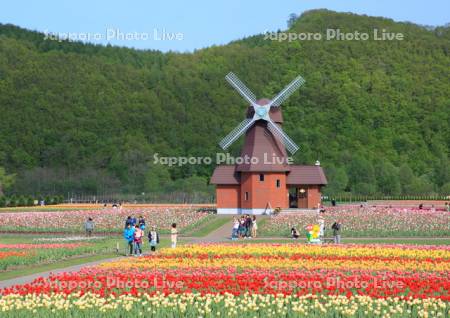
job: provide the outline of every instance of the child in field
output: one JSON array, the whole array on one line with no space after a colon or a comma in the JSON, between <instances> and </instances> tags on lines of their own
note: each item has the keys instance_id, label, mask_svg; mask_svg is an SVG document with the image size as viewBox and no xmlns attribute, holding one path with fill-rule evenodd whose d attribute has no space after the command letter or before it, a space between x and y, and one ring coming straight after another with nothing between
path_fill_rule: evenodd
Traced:
<instances>
[{"instance_id":1,"label":"child in field","mask_svg":"<svg viewBox=\"0 0 450 318\"><path fill-rule=\"evenodd\" d=\"M253 215L252 220L251 233L252 231L251 237L256 238L257 234L257 228L258 230L256 216Z\"/></svg>"},{"instance_id":2,"label":"child in field","mask_svg":"<svg viewBox=\"0 0 450 318\"><path fill-rule=\"evenodd\" d=\"M156 230L156 227L154 226L153 225L150 232L149 230L148 237L152 253L153 252L156 250L156 245L159 244L159 235Z\"/></svg>"},{"instance_id":3,"label":"child in field","mask_svg":"<svg viewBox=\"0 0 450 318\"><path fill-rule=\"evenodd\" d=\"M139 256L142 256L142 241L144 234L142 230L140 228L138 224L135 225L134 238L134 248L135 256L138 256L138 252L139 252Z\"/></svg>"},{"instance_id":4,"label":"child in field","mask_svg":"<svg viewBox=\"0 0 450 318\"><path fill-rule=\"evenodd\" d=\"M140 229L144 231L146 226L145 220L142 215L141 217L140 215L138 222Z\"/></svg>"},{"instance_id":5,"label":"child in field","mask_svg":"<svg viewBox=\"0 0 450 318\"><path fill-rule=\"evenodd\" d=\"M176 223L173 223L171 227L171 246L172 248L176 248L177 242L177 238L178 232L176 227Z\"/></svg>"},{"instance_id":6,"label":"child in field","mask_svg":"<svg viewBox=\"0 0 450 318\"><path fill-rule=\"evenodd\" d=\"M134 240L134 234L135 228L133 227L129 224L128 223L124 231L123 235L128 245L129 251L129 255L131 255L133 254L133 250L134 244L133 246Z\"/></svg>"}]
</instances>

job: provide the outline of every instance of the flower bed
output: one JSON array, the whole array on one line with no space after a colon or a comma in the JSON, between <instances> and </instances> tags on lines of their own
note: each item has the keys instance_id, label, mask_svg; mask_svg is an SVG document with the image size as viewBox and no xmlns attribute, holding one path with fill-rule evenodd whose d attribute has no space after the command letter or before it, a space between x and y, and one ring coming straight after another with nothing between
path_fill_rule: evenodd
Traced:
<instances>
[{"instance_id":1,"label":"flower bed","mask_svg":"<svg viewBox=\"0 0 450 318\"><path fill-rule=\"evenodd\" d=\"M174 249L163 249L157 254L139 258L125 258L83 269L78 272L58 274L45 279L41 277L29 284L11 287L1 291L0 310L5 317L12 317L14 313L26 314L32 312L35 317L45 317L51 315L129 317L140 315L155 317L189 316L273 317L283 316L334 317L404 317L447 316L450 309L450 248L432 246L386 245L361 245L327 246L260 244L243 245L227 244L211 244L205 245L184 246Z\"/></svg>"},{"instance_id":2,"label":"flower bed","mask_svg":"<svg viewBox=\"0 0 450 318\"><path fill-rule=\"evenodd\" d=\"M33 242L62 242L81 241L88 241L101 240L105 239L105 237L99 236L68 236L66 237L45 237L35 238L34 237Z\"/></svg>"},{"instance_id":3,"label":"flower bed","mask_svg":"<svg viewBox=\"0 0 450 318\"><path fill-rule=\"evenodd\" d=\"M26 254L27 253L23 252L7 251L0 251L0 260L14 256L25 256Z\"/></svg>"},{"instance_id":4,"label":"flower bed","mask_svg":"<svg viewBox=\"0 0 450 318\"><path fill-rule=\"evenodd\" d=\"M104 252L103 250L98 248L94 245L89 243L65 243L39 244L19 243L17 244L0 244L0 271L5 271L20 266L33 265L43 263L49 263L73 256L90 254Z\"/></svg>"},{"instance_id":5,"label":"flower bed","mask_svg":"<svg viewBox=\"0 0 450 318\"><path fill-rule=\"evenodd\" d=\"M150 209L125 209L121 210L117 209L79 210L75 211L73 210L53 212L20 212L2 213L0 220L0 231L52 232L68 232L75 233L84 232L84 223L88 217L92 217L95 223L95 232L120 232L124 229L125 220L129 215L133 215L137 217L141 215L144 217L148 225L156 225L163 233L168 232L172 223L177 223L178 228L182 231L193 227L210 215L206 212L198 212L194 209L184 208L152 208Z\"/></svg>"},{"instance_id":6,"label":"flower bed","mask_svg":"<svg viewBox=\"0 0 450 318\"><path fill-rule=\"evenodd\" d=\"M336 220L340 220L342 224L342 234L348 237L377 237L424 236L430 237L443 236L450 236L450 212L401 208L377 207L366 207L362 208L355 206L328 208L326 212L322 214L325 220L326 236L332 236L331 226ZM259 230L259 234L263 236L289 236L291 227L295 226L300 232L309 224L313 224L317 223L317 213L310 213L283 214L279 214L262 223Z\"/></svg>"},{"instance_id":7,"label":"flower bed","mask_svg":"<svg viewBox=\"0 0 450 318\"><path fill-rule=\"evenodd\" d=\"M84 243L65 243L43 244L33 244L24 243L20 244L0 244L0 249L21 249L19 250L28 249L72 249L83 246L84 246L88 245Z\"/></svg>"}]
</instances>

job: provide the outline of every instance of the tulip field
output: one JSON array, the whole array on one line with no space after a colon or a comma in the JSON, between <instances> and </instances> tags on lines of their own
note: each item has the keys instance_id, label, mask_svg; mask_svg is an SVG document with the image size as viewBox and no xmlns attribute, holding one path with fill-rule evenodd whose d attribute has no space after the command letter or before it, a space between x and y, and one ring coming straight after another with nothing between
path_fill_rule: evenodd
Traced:
<instances>
[{"instance_id":1,"label":"tulip field","mask_svg":"<svg viewBox=\"0 0 450 318\"><path fill-rule=\"evenodd\" d=\"M450 246L364 244L328 245L288 244L245 244L223 243L211 244L183 245L174 249L165 248L153 255L138 258L132 257L119 259L84 268L79 271L52 275L47 278L39 278L28 284L11 286L0 291L0 311L2 317L30 316L39 317L294 317L448 317L450 313Z\"/></svg>"},{"instance_id":2,"label":"tulip field","mask_svg":"<svg viewBox=\"0 0 450 318\"><path fill-rule=\"evenodd\" d=\"M327 208L326 212L321 214L325 220L325 236L332 236L331 225L338 219L342 224L342 232L344 236L351 237L412 237L416 236L429 237L450 236L450 212L437 210L422 210L410 208L368 207L351 206L343 207ZM263 236L277 237L290 235L290 230L294 225L300 232L309 224L315 224L317 221L317 214L308 212L304 213L299 212L291 214L280 214L271 218L260 226L259 234Z\"/></svg>"},{"instance_id":3,"label":"tulip field","mask_svg":"<svg viewBox=\"0 0 450 318\"><path fill-rule=\"evenodd\" d=\"M104 209L82 210L73 210L42 212L4 212L0 213L0 231L25 232L56 232L79 233L84 232L84 223L88 217L93 218L96 232L121 233L124 227L125 219L130 215L134 215L136 218L140 216L144 217L148 225L154 225L158 227L162 233L168 232L171 223L176 223L180 231L191 229L207 219L210 214L206 212L198 212L197 210L189 208L144 208L142 209Z\"/></svg>"}]
</instances>

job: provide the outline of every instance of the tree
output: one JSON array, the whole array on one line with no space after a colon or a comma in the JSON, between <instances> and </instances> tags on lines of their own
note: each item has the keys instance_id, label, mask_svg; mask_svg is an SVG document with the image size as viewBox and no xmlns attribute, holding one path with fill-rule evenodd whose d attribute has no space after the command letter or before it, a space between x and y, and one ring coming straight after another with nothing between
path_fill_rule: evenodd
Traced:
<instances>
[{"instance_id":1,"label":"tree","mask_svg":"<svg viewBox=\"0 0 450 318\"><path fill-rule=\"evenodd\" d=\"M408 191L415 177L413 172L412 170L407 163L403 163L400 167L398 172L399 180L401 186L401 190L403 194L410 194L412 193L408 193Z\"/></svg>"},{"instance_id":2,"label":"tree","mask_svg":"<svg viewBox=\"0 0 450 318\"><path fill-rule=\"evenodd\" d=\"M444 185L445 183L450 182L450 161L445 155L441 154L435 165L434 169L433 174L434 183L440 186Z\"/></svg>"},{"instance_id":3,"label":"tree","mask_svg":"<svg viewBox=\"0 0 450 318\"><path fill-rule=\"evenodd\" d=\"M390 195L395 196L400 194L401 190L401 185L398 176L397 169L394 165L389 162L381 161L376 167L375 171L377 175L377 184L378 192L384 195Z\"/></svg>"},{"instance_id":4,"label":"tree","mask_svg":"<svg viewBox=\"0 0 450 318\"><path fill-rule=\"evenodd\" d=\"M348 177L344 167L334 168L336 167L331 167L328 169L326 169L326 172L327 178L329 182L327 186L325 189L326 193L331 194L337 194L342 193L347 190L348 181Z\"/></svg>"},{"instance_id":5,"label":"tree","mask_svg":"<svg viewBox=\"0 0 450 318\"><path fill-rule=\"evenodd\" d=\"M294 13L291 13L289 16L288 21L287 19L287 24L288 28L291 28L295 23L298 18L298 15Z\"/></svg>"},{"instance_id":6,"label":"tree","mask_svg":"<svg viewBox=\"0 0 450 318\"><path fill-rule=\"evenodd\" d=\"M450 182L448 182L443 185L442 186L440 189L440 194L447 196L450 196Z\"/></svg>"},{"instance_id":7,"label":"tree","mask_svg":"<svg viewBox=\"0 0 450 318\"><path fill-rule=\"evenodd\" d=\"M13 174L7 174L4 168L0 167L0 195L1 197L4 193L4 190L6 190L14 184L15 179L15 175Z\"/></svg>"},{"instance_id":8,"label":"tree","mask_svg":"<svg viewBox=\"0 0 450 318\"><path fill-rule=\"evenodd\" d=\"M408 194L417 195L428 195L433 193L433 185L426 176L423 176L419 177L415 177L412 182L409 186L407 186L406 190Z\"/></svg>"},{"instance_id":9,"label":"tree","mask_svg":"<svg viewBox=\"0 0 450 318\"><path fill-rule=\"evenodd\" d=\"M162 193L166 192L170 185L171 181L170 175L166 167L162 165L153 164L149 163L149 167L146 173L145 178L145 192L152 193Z\"/></svg>"},{"instance_id":10,"label":"tree","mask_svg":"<svg viewBox=\"0 0 450 318\"><path fill-rule=\"evenodd\" d=\"M351 189L352 191L352 193L362 195L372 195L376 193L376 187L374 184L362 182L361 183L357 183L353 185Z\"/></svg>"},{"instance_id":11,"label":"tree","mask_svg":"<svg viewBox=\"0 0 450 318\"><path fill-rule=\"evenodd\" d=\"M375 183L374 169L370 161L360 155L354 155L348 167L349 184L351 189L355 189L360 188L363 184L363 188L369 190L371 190L365 192L371 192L374 188L376 192Z\"/></svg>"}]
</instances>

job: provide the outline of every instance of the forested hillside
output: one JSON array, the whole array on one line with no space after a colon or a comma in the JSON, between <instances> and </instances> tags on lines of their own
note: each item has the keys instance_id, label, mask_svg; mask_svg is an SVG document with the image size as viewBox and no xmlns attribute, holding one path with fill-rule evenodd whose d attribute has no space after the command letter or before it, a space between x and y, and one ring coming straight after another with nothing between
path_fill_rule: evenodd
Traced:
<instances>
[{"instance_id":1,"label":"forested hillside","mask_svg":"<svg viewBox=\"0 0 450 318\"><path fill-rule=\"evenodd\" d=\"M334 40L306 41L269 41L263 34L187 54L167 53L44 40L44 35L9 25L0 25L0 165L10 174L16 174L15 182L6 192L23 194L44 193L66 194L70 191L89 194L185 191L208 191L207 182L215 165L188 166L171 168L152 165L154 152L164 156L214 156L219 151L218 142L243 119L246 106L242 99L223 79L232 70L260 97L271 97L299 73L306 79L306 84L283 104L284 129L301 147L295 155L295 162L313 164L318 158L325 168L330 182L328 193L349 192L365 194L421 194L450 192L450 29L443 27L431 29L408 23L397 23L387 19L317 10L305 13L292 23L286 32L324 32L330 28L348 32L358 31L372 34L374 28L403 33L403 41L338 41ZM242 140L229 151L237 155Z\"/></svg>"}]
</instances>

